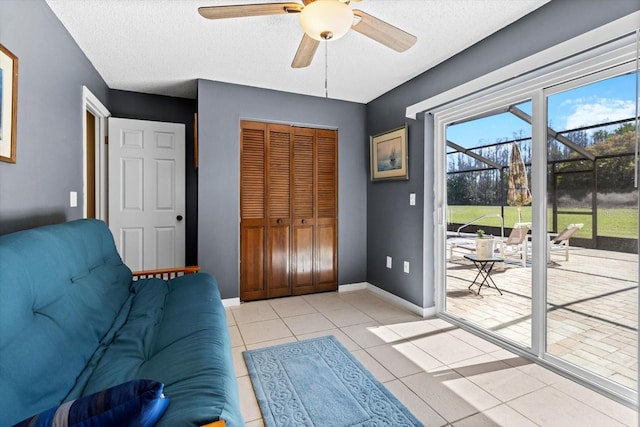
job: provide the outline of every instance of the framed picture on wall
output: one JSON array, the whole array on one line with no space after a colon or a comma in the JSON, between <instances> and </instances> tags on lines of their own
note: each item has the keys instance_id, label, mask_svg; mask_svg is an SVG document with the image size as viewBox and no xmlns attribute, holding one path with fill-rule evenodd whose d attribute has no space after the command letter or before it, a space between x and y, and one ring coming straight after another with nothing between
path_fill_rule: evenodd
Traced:
<instances>
[{"instance_id":1,"label":"framed picture on wall","mask_svg":"<svg viewBox=\"0 0 640 427\"><path fill-rule=\"evenodd\" d=\"M12 163L16 163L17 110L18 66L18 58L0 43L0 161Z\"/></svg>"},{"instance_id":2,"label":"framed picture on wall","mask_svg":"<svg viewBox=\"0 0 640 427\"><path fill-rule=\"evenodd\" d=\"M407 125L377 135L371 136L370 141L371 177L371 181L394 180L409 180L408 169L407 130Z\"/></svg>"}]
</instances>

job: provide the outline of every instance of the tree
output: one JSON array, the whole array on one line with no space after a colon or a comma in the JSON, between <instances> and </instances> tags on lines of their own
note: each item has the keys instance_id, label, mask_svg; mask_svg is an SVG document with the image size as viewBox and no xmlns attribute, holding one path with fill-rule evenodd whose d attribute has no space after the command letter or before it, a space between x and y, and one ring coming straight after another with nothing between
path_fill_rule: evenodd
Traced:
<instances>
[{"instance_id":1,"label":"tree","mask_svg":"<svg viewBox=\"0 0 640 427\"><path fill-rule=\"evenodd\" d=\"M633 191L633 186L635 170L633 153L635 148L635 126L631 123L625 123L610 133L603 129L593 132L590 145L585 148L597 157L597 193L627 193ZM585 174L572 174L558 176L558 188L575 200L580 200L590 195L593 190L591 171L594 166L592 162L583 158L579 153L571 152L566 162L557 163L557 172L580 171L585 171Z\"/></svg>"}]
</instances>

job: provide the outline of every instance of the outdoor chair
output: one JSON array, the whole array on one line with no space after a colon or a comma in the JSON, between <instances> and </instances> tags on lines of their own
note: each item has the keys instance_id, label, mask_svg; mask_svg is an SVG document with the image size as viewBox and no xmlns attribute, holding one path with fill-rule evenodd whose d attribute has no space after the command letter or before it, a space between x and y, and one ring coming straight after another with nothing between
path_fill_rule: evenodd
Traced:
<instances>
[{"instance_id":1,"label":"outdoor chair","mask_svg":"<svg viewBox=\"0 0 640 427\"><path fill-rule=\"evenodd\" d=\"M572 236L585 225L580 223L578 224L570 224L563 230L559 233L550 233L549 235L550 239L547 246L547 262L551 262L551 253L555 251L563 251L565 260L568 261L569 259L569 241Z\"/></svg>"},{"instance_id":2,"label":"outdoor chair","mask_svg":"<svg viewBox=\"0 0 640 427\"><path fill-rule=\"evenodd\" d=\"M475 238L470 236L460 237L453 235L447 238L447 247L448 251L449 259L454 259L454 252L459 252L464 254L469 253L475 253L476 249ZM464 250L464 252L460 252L459 250Z\"/></svg>"},{"instance_id":3,"label":"outdoor chair","mask_svg":"<svg viewBox=\"0 0 640 427\"><path fill-rule=\"evenodd\" d=\"M476 238L476 234L466 234L462 236L455 235L448 235L446 244L448 253L448 259L454 259L454 252L464 255L469 254L477 254ZM501 246L503 242L500 237L488 236L493 238L495 242L494 247L494 254L497 252L502 256Z\"/></svg>"},{"instance_id":4,"label":"outdoor chair","mask_svg":"<svg viewBox=\"0 0 640 427\"><path fill-rule=\"evenodd\" d=\"M516 257L521 263L523 267L526 267L526 263L528 258L528 234L532 223L516 223L510 233L507 239L501 242L499 246L501 257L506 259L510 257Z\"/></svg>"}]
</instances>

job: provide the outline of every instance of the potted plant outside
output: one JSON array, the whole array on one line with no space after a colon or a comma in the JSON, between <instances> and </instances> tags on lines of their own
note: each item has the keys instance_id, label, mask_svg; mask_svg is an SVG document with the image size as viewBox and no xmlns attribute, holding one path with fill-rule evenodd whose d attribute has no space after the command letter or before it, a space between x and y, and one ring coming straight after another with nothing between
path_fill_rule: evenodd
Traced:
<instances>
[{"instance_id":1,"label":"potted plant outside","mask_svg":"<svg viewBox=\"0 0 640 427\"><path fill-rule=\"evenodd\" d=\"M477 235L476 240L476 256L480 259L488 259L493 257L494 251L494 238L491 236L486 236L484 230L478 229L476 232Z\"/></svg>"}]
</instances>

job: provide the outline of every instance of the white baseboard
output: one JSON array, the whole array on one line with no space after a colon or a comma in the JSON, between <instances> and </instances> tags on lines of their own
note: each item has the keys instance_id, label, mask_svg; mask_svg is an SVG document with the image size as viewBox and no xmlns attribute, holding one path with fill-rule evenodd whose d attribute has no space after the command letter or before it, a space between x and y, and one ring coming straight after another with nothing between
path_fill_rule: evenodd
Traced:
<instances>
[{"instance_id":1,"label":"white baseboard","mask_svg":"<svg viewBox=\"0 0 640 427\"><path fill-rule=\"evenodd\" d=\"M432 317L436 315L437 311L435 307L424 308L414 304L389 292L367 282L339 285L338 292L346 292L362 290L367 290L390 302L424 318ZM224 307L240 306L240 297L223 299L221 300Z\"/></svg>"},{"instance_id":2,"label":"white baseboard","mask_svg":"<svg viewBox=\"0 0 640 427\"><path fill-rule=\"evenodd\" d=\"M433 307L422 308L422 316L423 318L427 318L436 317L438 313L437 314L437 309L434 305Z\"/></svg>"},{"instance_id":3,"label":"white baseboard","mask_svg":"<svg viewBox=\"0 0 640 427\"><path fill-rule=\"evenodd\" d=\"M238 297L234 298L232 298L222 299L222 303L225 308L229 307L238 306L240 305L240 298Z\"/></svg>"},{"instance_id":4,"label":"white baseboard","mask_svg":"<svg viewBox=\"0 0 640 427\"><path fill-rule=\"evenodd\" d=\"M361 283L357 283L349 284L339 285L338 290L338 292L345 292L361 290L366 290L367 288L368 283L366 282L359 282Z\"/></svg>"},{"instance_id":5,"label":"white baseboard","mask_svg":"<svg viewBox=\"0 0 640 427\"><path fill-rule=\"evenodd\" d=\"M424 318L432 317L436 315L437 311L435 306L426 308L421 307L378 287L367 282L362 282L358 283L341 285L339 287L339 292L346 292L360 290L367 290L375 294L388 301Z\"/></svg>"}]
</instances>

